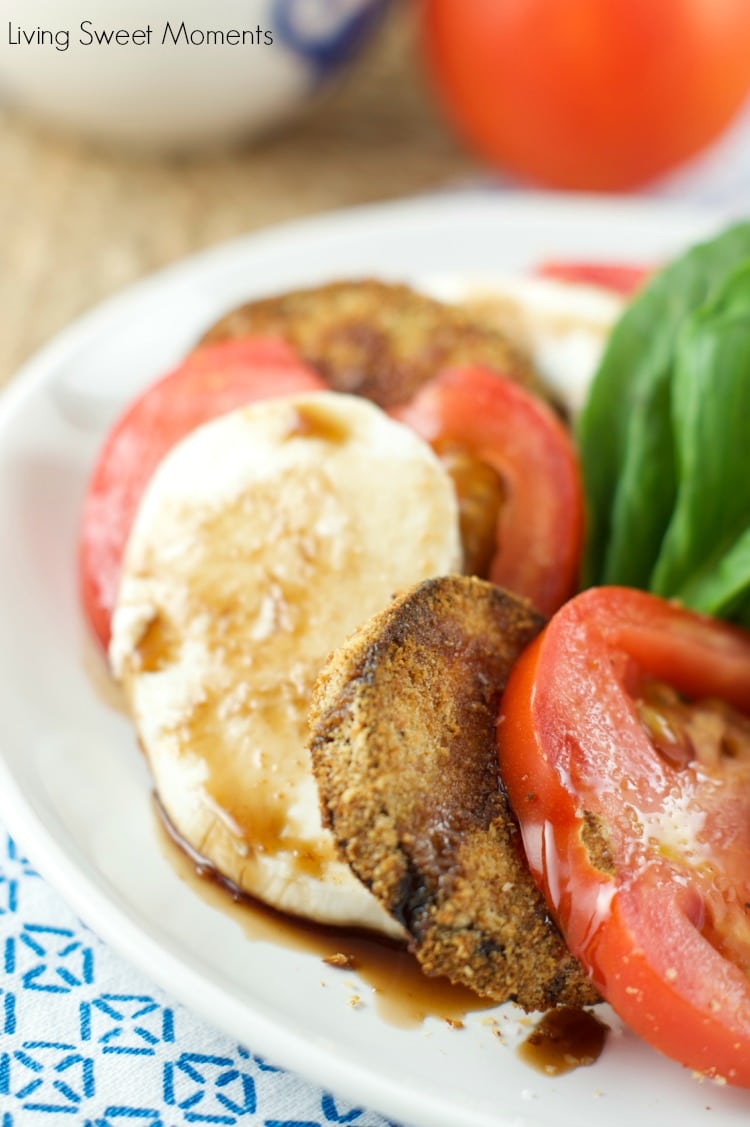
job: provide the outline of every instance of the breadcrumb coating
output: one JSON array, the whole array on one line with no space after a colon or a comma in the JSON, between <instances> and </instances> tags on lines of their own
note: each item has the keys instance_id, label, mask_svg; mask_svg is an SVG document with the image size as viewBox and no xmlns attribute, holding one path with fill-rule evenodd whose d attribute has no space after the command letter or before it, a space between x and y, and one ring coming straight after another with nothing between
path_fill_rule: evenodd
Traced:
<instances>
[{"instance_id":1,"label":"breadcrumb coating","mask_svg":"<svg viewBox=\"0 0 750 1127\"><path fill-rule=\"evenodd\" d=\"M446 367L479 362L543 395L547 395L531 368L501 330L456 306L434 300L403 285L367 279L337 282L250 302L228 313L205 334L201 344L256 335L279 337L290 343L307 363L319 371L335 391L363 395L386 408L409 400L421 385Z\"/></svg>"}]
</instances>

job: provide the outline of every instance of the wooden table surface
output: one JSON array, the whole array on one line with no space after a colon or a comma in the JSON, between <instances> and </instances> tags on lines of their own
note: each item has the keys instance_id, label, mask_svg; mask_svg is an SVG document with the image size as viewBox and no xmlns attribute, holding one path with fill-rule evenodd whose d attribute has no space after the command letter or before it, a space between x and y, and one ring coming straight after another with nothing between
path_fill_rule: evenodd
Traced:
<instances>
[{"instance_id":1,"label":"wooden table surface","mask_svg":"<svg viewBox=\"0 0 750 1127\"><path fill-rule=\"evenodd\" d=\"M477 174L477 166L451 138L434 111L416 60L412 29L397 8L369 50L336 89L294 126L260 144L218 154L165 159L102 150L74 137L62 136L8 109L0 112L0 224L4 241L0 257L0 384L7 382L23 360L80 313L132 281L187 254L237 235L305 214L407 195L465 181Z\"/></svg>"}]
</instances>

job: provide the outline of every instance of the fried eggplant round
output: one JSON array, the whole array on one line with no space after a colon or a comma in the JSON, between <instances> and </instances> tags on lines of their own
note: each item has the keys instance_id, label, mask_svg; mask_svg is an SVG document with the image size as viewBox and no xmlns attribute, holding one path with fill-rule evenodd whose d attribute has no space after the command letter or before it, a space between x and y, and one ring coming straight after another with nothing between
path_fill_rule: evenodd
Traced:
<instances>
[{"instance_id":1,"label":"fried eggplant round","mask_svg":"<svg viewBox=\"0 0 750 1127\"><path fill-rule=\"evenodd\" d=\"M581 1006L598 1001L597 994L566 947L528 870L516 823L498 773L496 734L499 700L513 662L544 624L528 603L480 579L452 575L418 584L365 624L328 660L313 697L311 751L324 817L353 871L408 932L412 949L426 973L449 978L499 1002L513 1000L529 1011L561 1004Z\"/></svg>"},{"instance_id":2,"label":"fried eggplant round","mask_svg":"<svg viewBox=\"0 0 750 1127\"><path fill-rule=\"evenodd\" d=\"M257 335L279 337L289 342L309 365L317 369L334 390L361 395L386 408L408 401L422 384L447 367L473 363L485 365L545 396L544 389L527 362L498 328L482 322L457 306L439 302L402 284L367 279L337 282L252 301L228 313L204 334L202 344Z\"/></svg>"}]
</instances>

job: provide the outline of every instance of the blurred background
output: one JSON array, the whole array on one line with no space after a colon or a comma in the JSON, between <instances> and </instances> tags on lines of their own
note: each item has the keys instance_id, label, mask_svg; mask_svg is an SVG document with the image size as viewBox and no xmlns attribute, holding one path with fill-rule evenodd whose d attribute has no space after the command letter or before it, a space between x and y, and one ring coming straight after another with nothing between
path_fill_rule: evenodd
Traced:
<instances>
[{"instance_id":1,"label":"blurred background","mask_svg":"<svg viewBox=\"0 0 750 1127\"><path fill-rule=\"evenodd\" d=\"M262 88L245 90L245 110L260 117L242 143L235 106L220 89L237 49L173 44L174 73L160 75L161 88L139 80L128 93L122 76L132 81L139 48L22 41L96 16L96 27L140 27L170 5L133 0L88 6L69 0L3 0L0 24L0 220L3 232L0 272L0 382L5 382L22 361L79 313L131 281L204 247L293 217L364 203L490 182L500 190L523 187L647 192L742 210L750 185L750 145L744 94L750 73L750 5L744 0L659 0L525 0L520 5L493 0L435 0L425 33L425 7L402 0L268 0L210 5L211 26L238 26L237 12L286 18L285 40L305 52L316 74L298 82L291 70L282 80L269 69L280 44L255 48ZM591 5L613 15L629 6L630 38L616 22L591 25ZM173 9L205 29L209 8L186 1ZM207 93L190 77L211 55L215 70ZM526 23L500 27L499 13L525 10ZM331 44L335 21L347 26L348 41ZM644 42L659 45L658 65L649 64ZM264 97L278 104L263 130ZM349 64L328 84L324 78L349 54ZM229 114L226 136L211 114ZM169 120L177 99L183 108L179 123ZM688 73L695 79L686 94L678 79ZM429 43L431 78L424 63L424 35ZM331 24L318 35L316 19ZM655 126L644 136L643 117Z\"/></svg>"},{"instance_id":2,"label":"blurred background","mask_svg":"<svg viewBox=\"0 0 750 1127\"><path fill-rule=\"evenodd\" d=\"M197 250L237 235L302 215L461 184L477 176L478 164L444 128L413 59L414 12L396 3L336 85L277 132L241 147L215 152L197 151L177 156L99 144L11 104L0 110L0 218L4 243L0 258L0 380L5 380L33 350L91 304L141 276Z\"/></svg>"}]
</instances>

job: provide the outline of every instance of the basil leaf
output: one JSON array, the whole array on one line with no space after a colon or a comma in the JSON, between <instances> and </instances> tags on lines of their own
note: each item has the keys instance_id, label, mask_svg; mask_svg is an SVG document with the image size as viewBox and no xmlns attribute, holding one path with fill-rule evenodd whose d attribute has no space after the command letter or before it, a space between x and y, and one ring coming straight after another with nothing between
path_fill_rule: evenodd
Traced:
<instances>
[{"instance_id":1,"label":"basil leaf","mask_svg":"<svg viewBox=\"0 0 750 1127\"><path fill-rule=\"evenodd\" d=\"M682 601L691 608L723 618L730 619L750 625L750 529L748 527L715 565L695 574L679 594Z\"/></svg>"},{"instance_id":2,"label":"basil leaf","mask_svg":"<svg viewBox=\"0 0 750 1127\"><path fill-rule=\"evenodd\" d=\"M750 262L731 274L714 298L688 320L678 340L672 387L672 417L678 485L674 508L650 583L652 591L678 598L694 609L730 617L742 594L750 589L750 362Z\"/></svg>"},{"instance_id":3,"label":"basil leaf","mask_svg":"<svg viewBox=\"0 0 750 1127\"><path fill-rule=\"evenodd\" d=\"M647 587L675 501L676 479L670 417L670 387L677 336L687 317L703 303L732 268L750 256L750 222L737 224L713 239L688 251L656 276L630 306L613 330L577 428L588 514L587 544L582 575L584 584L617 583Z\"/></svg>"},{"instance_id":4,"label":"basil leaf","mask_svg":"<svg viewBox=\"0 0 750 1127\"><path fill-rule=\"evenodd\" d=\"M750 631L750 593L749 593L740 604L738 610L732 616L733 621Z\"/></svg>"}]
</instances>

